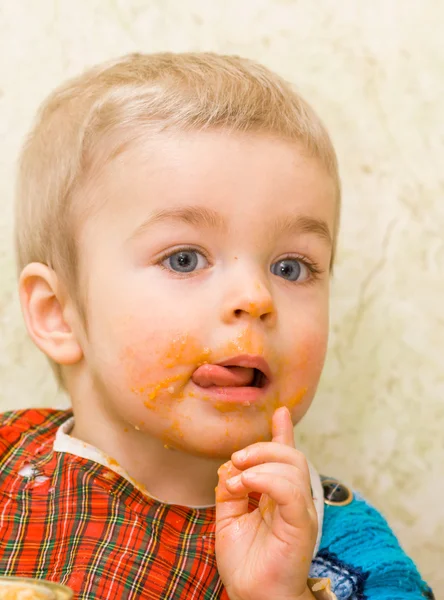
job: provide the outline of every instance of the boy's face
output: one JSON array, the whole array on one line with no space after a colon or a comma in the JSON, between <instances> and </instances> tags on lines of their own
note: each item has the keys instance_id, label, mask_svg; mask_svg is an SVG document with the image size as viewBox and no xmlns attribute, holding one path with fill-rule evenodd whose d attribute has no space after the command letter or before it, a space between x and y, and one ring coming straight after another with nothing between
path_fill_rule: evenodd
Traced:
<instances>
[{"instance_id":1,"label":"boy's face","mask_svg":"<svg viewBox=\"0 0 444 600\"><path fill-rule=\"evenodd\" d=\"M83 367L94 386L94 392L108 417L130 431L135 428L162 440L165 444L195 454L223 458L255 441L270 439L270 419L277 406L288 405L295 423L304 415L312 400L324 362L328 332L329 272L335 216L335 186L316 159L306 157L298 145L262 135L211 131L158 137L155 142L135 144L104 168L88 190L100 206L84 225L80 238L80 270L86 276L88 333L81 342L85 358Z\"/></svg>"}]
</instances>

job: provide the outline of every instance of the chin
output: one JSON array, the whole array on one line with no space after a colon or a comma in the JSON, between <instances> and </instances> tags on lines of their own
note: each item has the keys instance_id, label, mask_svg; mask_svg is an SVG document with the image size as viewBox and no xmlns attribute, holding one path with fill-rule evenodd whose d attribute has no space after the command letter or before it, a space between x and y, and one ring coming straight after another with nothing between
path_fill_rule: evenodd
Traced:
<instances>
[{"instance_id":1,"label":"chin","mask_svg":"<svg viewBox=\"0 0 444 600\"><path fill-rule=\"evenodd\" d=\"M269 432L242 432L242 434L236 435L232 432L224 432L219 435L213 431L211 435L200 435L199 437L188 440L183 439L177 440L171 440L167 443L170 447L191 455L198 457L225 461L230 459L233 453L259 441L268 441L272 438Z\"/></svg>"}]
</instances>

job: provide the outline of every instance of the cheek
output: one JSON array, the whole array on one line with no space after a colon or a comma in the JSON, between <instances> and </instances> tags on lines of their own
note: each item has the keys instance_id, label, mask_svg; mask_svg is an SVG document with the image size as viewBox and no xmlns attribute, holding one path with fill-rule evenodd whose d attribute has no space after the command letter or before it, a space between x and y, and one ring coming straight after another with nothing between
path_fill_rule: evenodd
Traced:
<instances>
[{"instance_id":1,"label":"cheek","mask_svg":"<svg viewBox=\"0 0 444 600\"><path fill-rule=\"evenodd\" d=\"M130 337L132 341L124 345L120 353L119 361L122 366L125 383L127 390L141 397L148 408L153 408L158 398L163 395L167 397L173 395L180 399L182 395L182 388L187 382L191 373L196 367L208 361L210 352L194 337L188 333L167 333L163 331L154 331L149 335L138 339L134 336Z\"/></svg>"},{"instance_id":2,"label":"cheek","mask_svg":"<svg viewBox=\"0 0 444 600\"><path fill-rule=\"evenodd\" d=\"M281 373L285 403L290 409L304 406L308 407L314 396L324 364L327 347L328 337L327 327L300 328L298 338L291 341L282 364Z\"/></svg>"},{"instance_id":3,"label":"cheek","mask_svg":"<svg viewBox=\"0 0 444 600\"><path fill-rule=\"evenodd\" d=\"M303 336L294 344L291 350L291 355L294 359L293 364L294 369L301 374L305 373L313 375L320 372L323 366L327 347L328 336L327 333L309 331L307 335Z\"/></svg>"}]
</instances>

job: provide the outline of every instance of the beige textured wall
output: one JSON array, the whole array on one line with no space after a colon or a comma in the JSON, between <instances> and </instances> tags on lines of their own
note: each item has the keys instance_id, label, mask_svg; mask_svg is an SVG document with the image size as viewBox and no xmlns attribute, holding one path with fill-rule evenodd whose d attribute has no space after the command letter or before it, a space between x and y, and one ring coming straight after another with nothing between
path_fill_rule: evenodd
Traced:
<instances>
[{"instance_id":1,"label":"beige textured wall","mask_svg":"<svg viewBox=\"0 0 444 600\"><path fill-rule=\"evenodd\" d=\"M437 589L437 597L444 600L444 465L444 168L444 41L442 33L444 3L440 0L181 0L0 0L0 408L61 404L45 362L26 340L17 303L10 238L14 163L21 140L40 101L59 81L93 63L130 51L206 49L255 57L293 81L323 115L336 142L342 168L344 191L344 210L341 245L333 292L331 351L317 401L300 430L299 438L319 468L359 487L387 515L402 542Z\"/></svg>"}]
</instances>

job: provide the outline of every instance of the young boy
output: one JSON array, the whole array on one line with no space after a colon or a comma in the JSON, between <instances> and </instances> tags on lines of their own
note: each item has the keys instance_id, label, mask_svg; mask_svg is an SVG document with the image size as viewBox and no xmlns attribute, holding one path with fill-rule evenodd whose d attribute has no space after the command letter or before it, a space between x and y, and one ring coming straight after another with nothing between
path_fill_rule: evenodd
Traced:
<instances>
[{"instance_id":1,"label":"young boy","mask_svg":"<svg viewBox=\"0 0 444 600\"><path fill-rule=\"evenodd\" d=\"M43 578L70 586L78 599L155 599L306 600L313 598L414 600L433 596L377 511L340 483L320 477L293 444L293 427L310 407L323 366L328 334L329 283L338 231L340 188L335 154L325 128L309 106L281 78L249 60L210 54L132 55L93 69L56 91L45 103L23 151L19 173L16 228L21 300L26 326L36 345L47 355L72 402L72 411L32 410L4 414L1 428L0 575Z\"/></svg>"}]
</instances>

